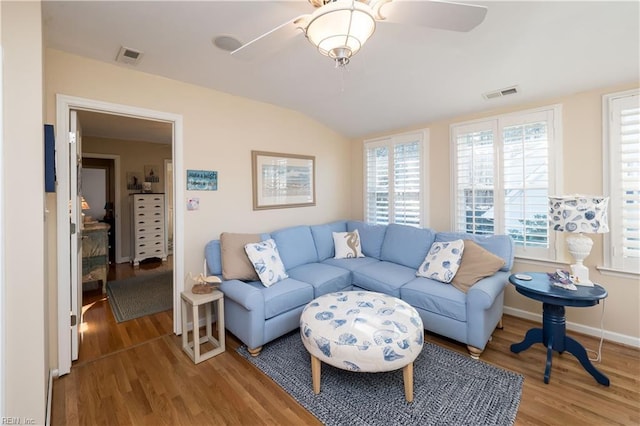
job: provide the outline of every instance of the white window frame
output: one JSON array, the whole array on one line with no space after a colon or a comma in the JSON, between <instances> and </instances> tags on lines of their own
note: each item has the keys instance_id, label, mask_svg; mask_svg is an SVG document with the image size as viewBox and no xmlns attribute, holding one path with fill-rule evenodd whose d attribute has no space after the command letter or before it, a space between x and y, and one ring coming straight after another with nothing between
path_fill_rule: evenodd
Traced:
<instances>
[{"instance_id":1,"label":"white window frame","mask_svg":"<svg viewBox=\"0 0 640 426\"><path fill-rule=\"evenodd\" d=\"M363 218L367 222L367 199L368 195L367 186L368 171L367 152L368 148L387 147L389 151L389 162L388 166L389 186L388 190L389 194L389 223L394 223L395 216L393 195L394 193L394 149L395 145L402 144L418 140L420 144L420 193L419 202L420 206L419 227L426 227L429 223L429 215L425 205L425 201L428 197L427 191L429 187L427 170L429 146L429 129L423 129L421 130L372 139L363 140Z\"/></svg>"},{"instance_id":2,"label":"white window frame","mask_svg":"<svg viewBox=\"0 0 640 426\"><path fill-rule=\"evenodd\" d=\"M556 104L547 106L494 116L465 122L450 124L450 148L451 170L450 207L452 228L456 227L457 197L457 150L456 137L457 133L490 130L494 133L494 204L502 207L494 211L494 233L499 234L504 234L504 185L502 171L503 149L503 128L517 124L538 121L544 116L549 123L548 130L549 145L548 160L549 179L548 186L548 195L554 195L561 194L563 189L562 158L562 105ZM545 261L562 261L559 254L563 252L563 247L555 232L550 231L548 235L548 248L541 248L516 246L515 254L517 258Z\"/></svg>"},{"instance_id":3,"label":"white window frame","mask_svg":"<svg viewBox=\"0 0 640 426\"><path fill-rule=\"evenodd\" d=\"M634 97L640 98L640 88L604 95L602 101L603 145L603 182L604 194L609 197L609 216L608 214L610 232L605 234L603 241L604 266L597 269L638 277L640 273L640 261L632 259L625 259L620 255L616 255L616 249L620 245L613 238L620 229L621 224L617 217L611 213L619 208L619 200L614 196L616 192L615 184L619 170L619 158L614 154L617 150L618 142L612 124L614 120L614 102L622 99Z\"/></svg>"}]
</instances>

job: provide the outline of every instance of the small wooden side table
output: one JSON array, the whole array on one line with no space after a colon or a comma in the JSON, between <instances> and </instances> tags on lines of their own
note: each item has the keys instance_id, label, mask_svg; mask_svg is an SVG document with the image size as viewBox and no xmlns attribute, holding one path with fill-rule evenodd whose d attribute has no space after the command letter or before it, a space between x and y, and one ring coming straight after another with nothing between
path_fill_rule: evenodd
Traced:
<instances>
[{"instance_id":1,"label":"small wooden side table","mask_svg":"<svg viewBox=\"0 0 640 426\"><path fill-rule=\"evenodd\" d=\"M211 358L225 351L224 300L223 293L219 290L215 290L211 293L205 294L195 294L190 291L181 292L182 316L182 348L196 364ZM199 333L199 306L205 305L205 320L206 334L200 338ZM218 335L217 339L212 336L212 308L213 302L216 302ZM188 340L187 305L191 306L193 314L193 324L192 341ZM200 352L200 345L205 343L211 343L215 348L203 353Z\"/></svg>"}]
</instances>

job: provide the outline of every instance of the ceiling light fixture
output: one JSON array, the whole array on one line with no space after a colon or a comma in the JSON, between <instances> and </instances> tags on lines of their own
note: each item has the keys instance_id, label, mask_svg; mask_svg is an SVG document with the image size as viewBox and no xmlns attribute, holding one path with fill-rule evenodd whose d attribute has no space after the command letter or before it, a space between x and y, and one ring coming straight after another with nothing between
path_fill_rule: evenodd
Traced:
<instances>
[{"instance_id":1,"label":"ceiling light fixture","mask_svg":"<svg viewBox=\"0 0 640 426\"><path fill-rule=\"evenodd\" d=\"M343 67L348 64L351 57L357 53L364 44L371 36L375 30L376 22L372 8L368 5L356 0L333 0L330 4L328 3L316 10L311 16L305 32L307 39L318 49L320 53L335 60L336 66Z\"/></svg>"}]
</instances>

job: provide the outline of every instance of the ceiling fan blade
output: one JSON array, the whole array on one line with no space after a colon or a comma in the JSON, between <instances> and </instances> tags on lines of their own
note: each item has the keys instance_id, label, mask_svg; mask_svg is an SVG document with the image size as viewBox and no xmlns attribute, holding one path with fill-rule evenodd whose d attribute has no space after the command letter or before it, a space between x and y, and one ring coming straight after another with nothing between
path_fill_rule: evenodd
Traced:
<instances>
[{"instance_id":1,"label":"ceiling fan blade","mask_svg":"<svg viewBox=\"0 0 640 426\"><path fill-rule=\"evenodd\" d=\"M384 4L380 7L380 15L385 19L380 22L388 22L405 24L409 24L453 31L468 32L480 24L484 19L487 12L487 8L483 6L433 0L424 1L406 0L394 0Z\"/></svg>"},{"instance_id":2,"label":"ceiling fan blade","mask_svg":"<svg viewBox=\"0 0 640 426\"><path fill-rule=\"evenodd\" d=\"M275 52L285 47L287 43L293 39L298 35L304 33L302 24L306 22L307 14L293 19L275 28L231 52L232 55L241 59L249 60Z\"/></svg>"}]
</instances>

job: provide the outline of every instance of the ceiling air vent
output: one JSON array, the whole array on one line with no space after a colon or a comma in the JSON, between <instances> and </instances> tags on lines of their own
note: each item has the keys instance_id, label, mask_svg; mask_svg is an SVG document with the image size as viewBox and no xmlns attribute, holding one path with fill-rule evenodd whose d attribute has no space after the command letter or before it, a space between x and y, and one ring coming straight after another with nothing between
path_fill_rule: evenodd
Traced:
<instances>
[{"instance_id":1,"label":"ceiling air vent","mask_svg":"<svg viewBox=\"0 0 640 426\"><path fill-rule=\"evenodd\" d=\"M484 93L484 94L481 95L487 100L498 98L509 95L511 95L519 93L519 87L517 86L511 86L513 87L509 87L494 91Z\"/></svg>"},{"instance_id":2,"label":"ceiling air vent","mask_svg":"<svg viewBox=\"0 0 640 426\"><path fill-rule=\"evenodd\" d=\"M125 47L121 47L118 53L116 58L116 62L122 63L130 65L137 65L141 59L143 55L143 53L139 51Z\"/></svg>"}]
</instances>

